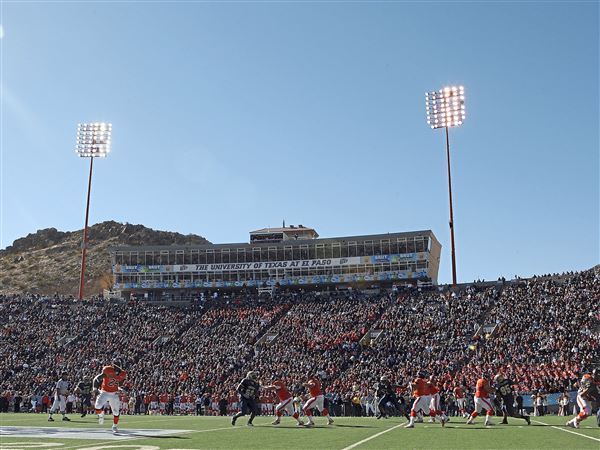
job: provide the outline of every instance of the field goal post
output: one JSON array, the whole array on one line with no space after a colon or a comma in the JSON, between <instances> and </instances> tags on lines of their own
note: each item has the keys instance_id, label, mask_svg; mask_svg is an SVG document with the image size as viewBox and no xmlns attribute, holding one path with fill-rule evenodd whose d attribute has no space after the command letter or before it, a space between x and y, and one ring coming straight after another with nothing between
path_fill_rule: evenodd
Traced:
<instances>
[{"instance_id":1,"label":"field goal post","mask_svg":"<svg viewBox=\"0 0 600 450\"><path fill-rule=\"evenodd\" d=\"M274 291L274 287L272 286L268 286L266 287L258 287L258 292L259 296L263 294L267 294L271 296L272 296Z\"/></svg>"}]
</instances>

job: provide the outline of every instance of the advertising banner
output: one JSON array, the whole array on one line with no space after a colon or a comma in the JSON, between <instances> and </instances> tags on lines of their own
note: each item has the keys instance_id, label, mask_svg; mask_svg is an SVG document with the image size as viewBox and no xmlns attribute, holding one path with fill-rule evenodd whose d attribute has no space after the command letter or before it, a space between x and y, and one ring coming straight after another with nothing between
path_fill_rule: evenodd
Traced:
<instances>
[{"instance_id":1,"label":"advertising banner","mask_svg":"<svg viewBox=\"0 0 600 450\"><path fill-rule=\"evenodd\" d=\"M403 271L381 272L373 275L367 274L328 275L318 276L288 277L278 279L261 280L215 281L196 280L192 281L188 280L179 282L175 281L144 281L137 283L114 283L113 290L134 289L167 289L190 288L210 288L233 287L242 287L244 284L249 287L255 287L264 285L273 286L278 283L282 286L348 283L377 281L396 280L427 277L426 270L421 270L416 272L408 271Z\"/></svg>"},{"instance_id":2,"label":"advertising banner","mask_svg":"<svg viewBox=\"0 0 600 450\"><path fill-rule=\"evenodd\" d=\"M183 273L188 272L201 273L205 273L229 271L254 271L276 269L310 268L327 267L340 267L365 264L378 264L387 263L410 262L427 259L427 253L408 253L404 254L397 254L339 258L331 258L300 260L295 260L264 262L230 263L198 264L176 265L113 265L113 273Z\"/></svg>"}]
</instances>

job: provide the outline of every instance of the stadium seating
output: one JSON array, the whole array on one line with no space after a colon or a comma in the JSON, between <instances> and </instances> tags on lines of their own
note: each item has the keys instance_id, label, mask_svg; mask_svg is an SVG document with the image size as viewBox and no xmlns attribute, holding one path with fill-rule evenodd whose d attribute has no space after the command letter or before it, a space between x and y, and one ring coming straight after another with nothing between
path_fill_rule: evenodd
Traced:
<instances>
[{"instance_id":1,"label":"stadium seating","mask_svg":"<svg viewBox=\"0 0 600 450\"><path fill-rule=\"evenodd\" d=\"M355 291L278 293L271 297L239 293L229 298L219 297L186 307L158 306L138 302L79 301L69 298L26 295L0 295L0 314L4 319L0 332L2 399L13 399L17 393L24 398L50 393L59 373L65 371L74 383L85 374L93 376L117 355L127 361L128 384L137 395L209 393L213 399L234 397L235 386L248 369L257 371L264 383L281 376L296 393L309 374L319 373L329 395L347 398L355 391L364 395L384 372L403 386L420 370L426 370L449 388L460 383L470 388L482 372L503 372L517 383L519 392L535 391L558 392L571 388L583 371L598 358L600 335L600 270L596 269L560 277L547 277L494 284L463 286L453 290L446 287L410 291L369 293ZM491 336L476 332L486 323L497 326ZM362 338L372 329L380 330L379 338L372 340Z\"/></svg>"}]
</instances>

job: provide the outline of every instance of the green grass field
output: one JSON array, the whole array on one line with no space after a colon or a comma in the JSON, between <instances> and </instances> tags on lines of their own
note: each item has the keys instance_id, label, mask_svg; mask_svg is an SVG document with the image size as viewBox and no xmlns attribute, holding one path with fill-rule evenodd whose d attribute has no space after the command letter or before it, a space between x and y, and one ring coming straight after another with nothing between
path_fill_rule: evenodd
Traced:
<instances>
[{"instance_id":1,"label":"green grass field","mask_svg":"<svg viewBox=\"0 0 600 450\"><path fill-rule=\"evenodd\" d=\"M112 416L107 416L104 426L98 425L95 417L80 418L76 415L71 415L72 422L61 422L61 415L55 415L56 422L49 423L42 414L0 414L0 449L49 448L59 450L76 450L124 449L135 450L178 449L346 449L389 449L393 448L430 449L509 449L600 449L600 428L596 426L595 417L588 419L578 431L565 427L566 418L549 416L538 418L529 427L521 420L511 419L509 425L483 426L481 418L474 426L465 425L464 420L455 418L443 429L439 424L420 423L413 429L404 429L404 419L377 420L373 418L336 418L334 426L326 426L322 418L316 417L317 426L311 429L296 427L292 419L283 416L281 426L271 426L271 417L257 417L253 428L247 427L245 418L241 418L233 428L228 417L205 417L123 416L120 423L120 433L115 437L111 432ZM73 435L77 432L88 435ZM153 437L153 433L164 433Z\"/></svg>"}]
</instances>

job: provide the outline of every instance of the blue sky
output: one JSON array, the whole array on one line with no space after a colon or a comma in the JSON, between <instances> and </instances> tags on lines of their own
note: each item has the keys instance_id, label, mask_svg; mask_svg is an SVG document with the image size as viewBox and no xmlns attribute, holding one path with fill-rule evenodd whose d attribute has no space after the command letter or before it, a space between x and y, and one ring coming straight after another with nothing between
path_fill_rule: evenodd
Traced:
<instances>
[{"instance_id":1,"label":"blue sky","mask_svg":"<svg viewBox=\"0 0 600 450\"><path fill-rule=\"evenodd\" d=\"M213 242L246 242L249 230L286 223L314 226L322 237L432 229L444 247L439 282L451 280L444 132L427 128L423 93L452 83L465 85L467 114L465 125L450 132L458 274L459 281L583 269L599 263L599 10L597 2L424 3L406 2L167 2L1 2L2 46L2 186L1 249L38 228L73 230L83 228L88 163L74 154L76 124L85 121L110 121L113 125L113 150L108 159L95 161L90 224L110 219L173 231L201 234Z\"/></svg>"}]
</instances>

